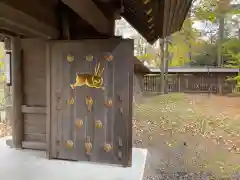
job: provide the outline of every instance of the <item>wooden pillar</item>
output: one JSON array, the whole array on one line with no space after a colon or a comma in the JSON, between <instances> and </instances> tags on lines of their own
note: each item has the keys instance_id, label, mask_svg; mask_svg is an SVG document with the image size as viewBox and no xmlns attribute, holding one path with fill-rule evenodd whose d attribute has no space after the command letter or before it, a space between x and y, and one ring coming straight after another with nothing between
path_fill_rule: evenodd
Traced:
<instances>
[{"instance_id":1,"label":"wooden pillar","mask_svg":"<svg viewBox=\"0 0 240 180\"><path fill-rule=\"evenodd\" d=\"M178 73L177 78L178 76L178 92L181 92L181 77Z\"/></svg>"},{"instance_id":2,"label":"wooden pillar","mask_svg":"<svg viewBox=\"0 0 240 180\"><path fill-rule=\"evenodd\" d=\"M22 84L23 86L22 77L22 64L21 51L21 47L20 38L16 37L12 39L12 85L12 112L13 110L12 119L12 130L13 146L16 148L22 148L23 134L24 127L23 124L23 116L21 108L23 103L23 89Z\"/></svg>"}]
</instances>

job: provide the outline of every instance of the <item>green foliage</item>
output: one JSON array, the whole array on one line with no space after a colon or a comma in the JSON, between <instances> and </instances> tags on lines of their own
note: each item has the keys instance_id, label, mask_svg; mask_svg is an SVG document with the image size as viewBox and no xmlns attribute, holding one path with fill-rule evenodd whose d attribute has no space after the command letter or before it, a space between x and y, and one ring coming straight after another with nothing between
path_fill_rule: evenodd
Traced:
<instances>
[{"instance_id":1,"label":"green foliage","mask_svg":"<svg viewBox=\"0 0 240 180\"><path fill-rule=\"evenodd\" d=\"M195 6L195 11L194 15L195 20L200 20L205 21L216 22L216 16L217 4L217 0L202 0L197 4Z\"/></svg>"},{"instance_id":2,"label":"green foliage","mask_svg":"<svg viewBox=\"0 0 240 180\"><path fill-rule=\"evenodd\" d=\"M159 67L160 63L159 58L158 58L153 54L146 53L141 55L136 56L139 60L144 61L145 61L150 64L154 66L155 67Z\"/></svg>"},{"instance_id":3,"label":"green foliage","mask_svg":"<svg viewBox=\"0 0 240 180\"><path fill-rule=\"evenodd\" d=\"M226 39L223 44L222 53L223 62L225 67L234 68L240 68L239 66L240 62L240 41L237 39ZM216 66L217 64L217 44L213 44L205 43L200 51L201 53L195 55L192 62L189 63L193 66L205 66L203 65L210 66Z\"/></svg>"},{"instance_id":4,"label":"green foliage","mask_svg":"<svg viewBox=\"0 0 240 180\"><path fill-rule=\"evenodd\" d=\"M227 41L226 41L223 46L224 46L223 51L226 58L225 65L225 67L234 68L239 68L240 70L240 40L238 39L231 39ZM234 77L229 78L228 80L232 80L237 82L237 87L240 87L240 73L238 73L238 75Z\"/></svg>"},{"instance_id":5,"label":"green foliage","mask_svg":"<svg viewBox=\"0 0 240 180\"><path fill-rule=\"evenodd\" d=\"M147 54L144 54L137 56L138 59L150 62L151 61L155 58L154 57L152 54L145 53Z\"/></svg>"},{"instance_id":6,"label":"green foliage","mask_svg":"<svg viewBox=\"0 0 240 180\"><path fill-rule=\"evenodd\" d=\"M4 58L5 56L5 52L4 43L0 42L0 59Z\"/></svg>"},{"instance_id":7,"label":"green foliage","mask_svg":"<svg viewBox=\"0 0 240 180\"><path fill-rule=\"evenodd\" d=\"M191 18L189 18L185 20L181 31L176 33L172 35L172 40L170 45L169 46L169 51L171 55L172 53L172 58L169 64L169 66L182 66L191 61L190 52L191 54L192 55L197 54L199 50L202 45L202 41L198 40L199 33L200 32L192 27L193 21Z\"/></svg>"},{"instance_id":8,"label":"green foliage","mask_svg":"<svg viewBox=\"0 0 240 180\"><path fill-rule=\"evenodd\" d=\"M195 66L216 66L217 64L217 45L213 44L204 43L202 48L200 52L201 53L196 54L193 58L193 61L190 62L190 65Z\"/></svg>"}]
</instances>

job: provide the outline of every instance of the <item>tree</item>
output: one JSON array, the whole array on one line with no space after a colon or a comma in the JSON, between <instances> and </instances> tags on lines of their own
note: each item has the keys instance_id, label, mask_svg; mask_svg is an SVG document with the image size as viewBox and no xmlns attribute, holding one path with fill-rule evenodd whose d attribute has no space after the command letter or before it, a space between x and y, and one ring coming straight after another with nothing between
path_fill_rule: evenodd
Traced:
<instances>
[{"instance_id":1,"label":"tree","mask_svg":"<svg viewBox=\"0 0 240 180\"><path fill-rule=\"evenodd\" d=\"M236 38L237 39L232 39L228 41L223 44L224 46L223 53L226 58L225 61L225 67L236 68L240 69L240 40ZM237 81L236 82L237 89L238 88L240 88L240 73L238 73L238 75L234 77L229 78L229 80Z\"/></svg>"},{"instance_id":2,"label":"tree","mask_svg":"<svg viewBox=\"0 0 240 180\"><path fill-rule=\"evenodd\" d=\"M196 29L192 27L193 21L189 15L189 18L185 20L182 28L180 32L174 33L171 37L171 44L169 44L169 52L171 56L171 59L169 63L169 66L183 66L191 61L193 57L198 50L200 45L202 44L201 41L202 40L198 40L199 36L199 31Z\"/></svg>"}]
</instances>

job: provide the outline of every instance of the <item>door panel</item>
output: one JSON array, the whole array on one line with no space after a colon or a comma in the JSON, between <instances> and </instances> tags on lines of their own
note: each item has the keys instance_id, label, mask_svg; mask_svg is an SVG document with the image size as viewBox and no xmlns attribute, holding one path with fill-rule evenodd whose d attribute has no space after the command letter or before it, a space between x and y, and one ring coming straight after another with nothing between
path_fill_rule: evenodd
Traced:
<instances>
[{"instance_id":1,"label":"door panel","mask_svg":"<svg viewBox=\"0 0 240 180\"><path fill-rule=\"evenodd\" d=\"M49 45L52 63L51 64L51 81L52 85L51 92L52 101L51 114L51 142L52 140L51 152L52 158L82 161L89 161L101 163L117 164L127 166L131 166L132 132L132 93L133 63L131 59L133 55L133 42L130 40L123 40L117 39L101 40L69 41L60 41L54 42Z\"/></svg>"}]
</instances>

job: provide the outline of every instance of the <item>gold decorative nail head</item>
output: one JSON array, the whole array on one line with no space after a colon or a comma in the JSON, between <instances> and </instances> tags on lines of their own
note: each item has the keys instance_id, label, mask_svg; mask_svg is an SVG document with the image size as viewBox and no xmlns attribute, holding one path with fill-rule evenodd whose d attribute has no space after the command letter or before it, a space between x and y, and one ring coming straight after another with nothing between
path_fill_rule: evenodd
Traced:
<instances>
[{"instance_id":1,"label":"gold decorative nail head","mask_svg":"<svg viewBox=\"0 0 240 180\"><path fill-rule=\"evenodd\" d=\"M109 144L105 144L104 147L104 151L106 152L110 152L112 150L112 146Z\"/></svg>"},{"instance_id":2,"label":"gold decorative nail head","mask_svg":"<svg viewBox=\"0 0 240 180\"><path fill-rule=\"evenodd\" d=\"M85 150L87 154L91 153L92 149L92 143L88 142L87 142L85 144Z\"/></svg>"},{"instance_id":3,"label":"gold decorative nail head","mask_svg":"<svg viewBox=\"0 0 240 180\"><path fill-rule=\"evenodd\" d=\"M93 100L91 96L87 96L85 99L86 104L89 112L91 112L93 103Z\"/></svg>"},{"instance_id":4,"label":"gold decorative nail head","mask_svg":"<svg viewBox=\"0 0 240 180\"><path fill-rule=\"evenodd\" d=\"M91 141L90 136L87 136L84 144L85 148L85 152L88 154L91 153L92 149L92 145Z\"/></svg>"},{"instance_id":5,"label":"gold decorative nail head","mask_svg":"<svg viewBox=\"0 0 240 180\"><path fill-rule=\"evenodd\" d=\"M87 55L85 58L86 60L90 62L93 61L93 56L91 55Z\"/></svg>"},{"instance_id":6,"label":"gold decorative nail head","mask_svg":"<svg viewBox=\"0 0 240 180\"><path fill-rule=\"evenodd\" d=\"M72 149L74 144L73 145L73 141L69 140L67 140L66 144L67 148Z\"/></svg>"},{"instance_id":7,"label":"gold decorative nail head","mask_svg":"<svg viewBox=\"0 0 240 180\"><path fill-rule=\"evenodd\" d=\"M74 56L70 54L68 54L67 57L67 61L70 62L74 61Z\"/></svg>"},{"instance_id":8,"label":"gold decorative nail head","mask_svg":"<svg viewBox=\"0 0 240 180\"><path fill-rule=\"evenodd\" d=\"M112 61L113 60L113 56L110 54L111 55L106 55L105 54L104 59L108 61Z\"/></svg>"},{"instance_id":9,"label":"gold decorative nail head","mask_svg":"<svg viewBox=\"0 0 240 180\"><path fill-rule=\"evenodd\" d=\"M82 127L84 123L83 120L76 120L76 122L75 123L78 128L81 128Z\"/></svg>"},{"instance_id":10,"label":"gold decorative nail head","mask_svg":"<svg viewBox=\"0 0 240 180\"><path fill-rule=\"evenodd\" d=\"M100 120L96 120L95 123L95 127L98 128L102 128L103 126L102 122Z\"/></svg>"},{"instance_id":11,"label":"gold decorative nail head","mask_svg":"<svg viewBox=\"0 0 240 180\"><path fill-rule=\"evenodd\" d=\"M105 102L105 106L107 107L111 107L113 103L112 100L109 100Z\"/></svg>"},{"instance_id":12,"label":"gold decorative nail head","mask_svg":"<svg viewBox=\"0 0 240 180\"><path fill-rule=\"evenodd\" d=\"M67 100L67 104L71 105L74 104L74 98L72 97L71 99Z\"/></svg>"}]
</instances>

